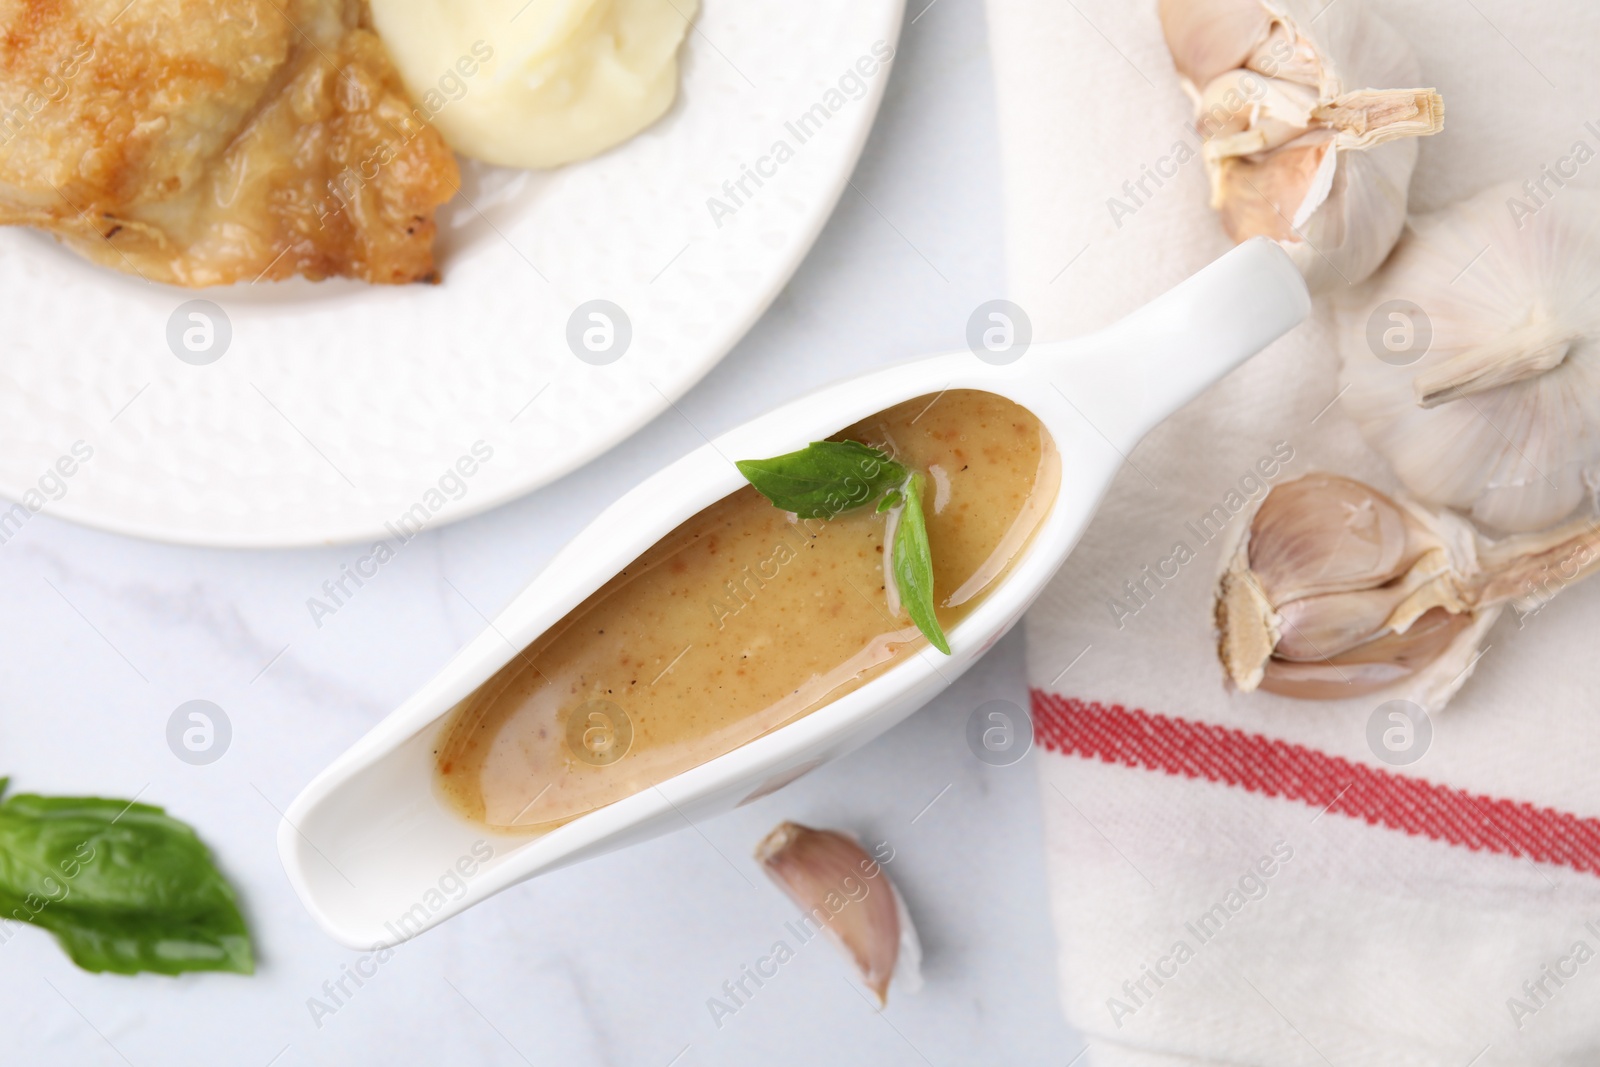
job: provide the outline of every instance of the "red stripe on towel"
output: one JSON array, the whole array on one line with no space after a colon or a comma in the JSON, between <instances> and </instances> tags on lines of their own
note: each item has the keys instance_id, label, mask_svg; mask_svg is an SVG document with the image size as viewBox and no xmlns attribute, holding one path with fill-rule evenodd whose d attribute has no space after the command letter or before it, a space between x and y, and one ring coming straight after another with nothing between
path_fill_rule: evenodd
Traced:
<instances>
[{"instance_id":1,"label":"red stripe on towel","mask_svg":"<svg viewBox=\"0 0 1600 1067\"><path fill-rule=\"evenodd\" d=\"M1483 796L1371 767L1299 745L1220 726L1071 698L1036 690L1031 694L1037 739L1051 751L1235 786L1256 793L1294 800L1372 824L1479 850L1517 856L1600 875L1600 821L1526 803Z\"/></svg>"}]
</instances>

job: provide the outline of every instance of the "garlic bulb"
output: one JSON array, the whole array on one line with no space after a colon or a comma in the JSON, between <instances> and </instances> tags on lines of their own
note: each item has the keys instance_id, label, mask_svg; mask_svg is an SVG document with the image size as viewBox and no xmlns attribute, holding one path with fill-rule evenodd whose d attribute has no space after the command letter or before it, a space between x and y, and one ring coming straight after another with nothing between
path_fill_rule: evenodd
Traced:
<instances>
[{"instance_id":1,"label":"garlic bulb","mask_svg":"<svg viewBox=\"0 0 1600 1067\"><path fill-rule=\"evenodd\" d=\"M1385 456L1408 491L1427 502L1456 508L1487 527L1509 531L1538 530L1571 514L1600 481L1600 192L1572 187L1553 188L1503 185L1438 213L1413 219L1390 261L1367 285L1337 301L1344 381L1343 403L1371 446Z\"/></svg>"},{"instance_id":2,"label":"garlic bulb","mask_svg":"<svg viewBox=\"0 0 1600 1067\"><path fill-rule=\"evenodd\" d=\"M1430 711L1441 709L1470 674L1484 636L1507 604L1530 613L1561 589L1600 568L1600 525L1583 521L1540 534L1488 541L1460 516L1393 499L1355 480L1316 472L1273 488L1263 500L1221 578L1215 605L1220 657L1231 682L1244 692L1256 689L1307 699L1340 699L1397 688Z\"/></svg>"},{"instance_id":3,"label":"garlic bulb","mask_svg":"<svg viewBox=\"0 0 1600 1067\"><path fill-rule=\"evenodd\" d=\"M1390 25L1353 0L1332 4L1302 0L1160 0L1160 14L1165 36L1186 90L1196 102L1198 132L1206 139L1203 154L1212 191L1212 203L1235 242L1264 234L1284 244L1314 289L1359 283L1382 263L1403 229L1410 177L1417 158L1416 138L1441 131L1444 105L1435 89L1400 88L1418 83L1420 70L1411 48Z\"/></svg>"},{"instance_id":4,"label":"garlic bulb","mask_svg":"<svg viewBox=\"0 0 1600 1067\"><path fill-rule=\"evenodd\" d=\"M784 821L757 846L756 857L768 874L805 913L791 929L808 930L807 939L820 929L850 958L865 983L884 1007L891 978L911 993L920 988L920 944L903 901L880 864L853 838L837 831L815 829Z\"/></svg>"}]
</instances>

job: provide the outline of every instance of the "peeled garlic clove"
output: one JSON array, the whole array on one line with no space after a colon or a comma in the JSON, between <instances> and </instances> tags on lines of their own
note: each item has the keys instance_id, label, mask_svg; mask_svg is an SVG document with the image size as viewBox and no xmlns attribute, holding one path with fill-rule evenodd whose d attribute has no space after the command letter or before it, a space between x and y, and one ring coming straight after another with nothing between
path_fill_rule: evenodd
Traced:
<instances>
[{"instance_id":1,"label":"peeled garlic clove","mask_svg":"<svg viewBox=\"0 0 1600 1067\"><path fill-rule=\"evenodd\" d=\"M1438 213L1413 219L1390 261L1366 285L1336 302L1345 388L1341 401L1370 445L1387 458L1407 490L1424 501L1457 509L1489 528L1511 532L1541 530L1571 514L1600 482L1600 191L1532 183L1502 185Z\"/></svg>"},{"instance_id":2,"label":"peeled garlic clove","mask_svg":"<svg viewBox=\"0 0 1600 1067\"><path fill-rule=\"evenodd\" d=\"M1409 180L1417 155L1415 139L1443 129L1443 104L1436 90L1411 87L1421 78L1413 52L1395 30L1355 0L1335 5L1288 0L1164 0L1159 8L1169 48L1197 107L1197 128L1208 141L1203 152L1212 189L1212 201L1234 241L1265 235L1283 243L1315 289L1359 283L1384 260L1403 228Z\"/></svg>"},{"instance_id":3,"label":"peeled garlic clove","mask_svg":"<svg viewBox=\"0 0 1600 1067\"><path fill-rule=\"evenodd\" d=\"M920 946L903 903L882 867L854 839L838 831L814 829L786 821L773 830L757 847L755 856L766 871L813 923L825 931L853 962L864 983L884 1007L891 978L898 977L912 992L919 984Z\"/></svg>"}]
</instances>

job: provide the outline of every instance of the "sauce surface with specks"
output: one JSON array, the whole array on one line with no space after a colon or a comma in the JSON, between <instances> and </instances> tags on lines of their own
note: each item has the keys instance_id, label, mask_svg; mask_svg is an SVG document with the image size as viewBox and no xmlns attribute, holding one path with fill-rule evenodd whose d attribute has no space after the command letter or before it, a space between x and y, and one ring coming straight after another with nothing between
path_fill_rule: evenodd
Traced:
<instances>
[{"instance_id":1,"label":"sauce surface with specks","mask_svg":"<svg viewBox=\"0 0 1600 1067\"><path fill-rule=\"evenodd\" d=\"M867 506L829 519L797 519L745 486L687 520L576 608L452 711L436 749L436 784L447 803L472 821L510 832L540 832L635 793L749 742L850 692L928 644L904 614L890 615L884 565L886 517ZM1053 443L1036 416L1005 398L972 389L915 399L860 422L836 436L877 446L908 467L925 472L924 510L934 565L937 614L947 632L975 608L1023 553L1055 498L1061 470Z\"/></svg>"}]
</instances>

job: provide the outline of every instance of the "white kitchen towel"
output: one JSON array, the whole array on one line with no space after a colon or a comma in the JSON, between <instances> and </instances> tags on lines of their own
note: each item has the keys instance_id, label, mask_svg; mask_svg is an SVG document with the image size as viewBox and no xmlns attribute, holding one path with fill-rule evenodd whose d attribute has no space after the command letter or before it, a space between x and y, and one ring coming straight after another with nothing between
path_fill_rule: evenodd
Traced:
<instances>
[{"instance_id":1,"label":"white kitchen towel","mask_svg":"<svg viewBox=\"0 0 1600 1067\"><path fill-rule=\"evenodd\" d=\"M1367 1065L1595 1067L1600 1052L1600 581L1571 589L1523 624L1508 612L1460 696L1436 717L1423 757L1406 767L1379 760L1367 738L1377 700L1316 703L1225 691L1211 631L1211 597L1223 541L1197 524L1219 504L1241 525L1267 485L1326 468L1394 489L1393 479L1340 412L1331 319L1323 306L1313 319L1154 431L1132 454L1088 534L1026 622L1052 903L1061 949L1060 990L1068 1020L1087 1035L1092 1067ZM1045 339L1086 333L1135 308L1229 247L1211 210L1188 105L1159 32L1154 0L988 0L1005 172L1010 293ZM1600 127L1600 8L1590 0L1392 0L1375 5L1411 42L1446 103L1446 132L1423 143L1411 206L1428 211L1502 181L1532 179ZM1357 0L1332 0L1321 18L1348 17Z\"/></svg>"}]
</instances>

